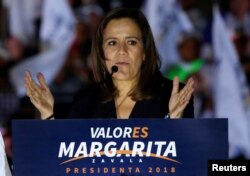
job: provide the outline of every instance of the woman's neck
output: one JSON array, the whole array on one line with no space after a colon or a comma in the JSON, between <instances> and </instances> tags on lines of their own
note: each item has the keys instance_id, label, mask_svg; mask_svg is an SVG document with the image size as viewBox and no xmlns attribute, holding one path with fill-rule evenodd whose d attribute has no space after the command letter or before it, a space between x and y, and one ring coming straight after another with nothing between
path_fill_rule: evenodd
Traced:
<instances>
[{"instance_id":1,"label":"woman's neck","mask_svg":"<svg viewBox=\"0 0 250 176\"><path fill-rule=\"evenodd\" d=\"M117 118L120 119L128 119L131 113L136 102L132 100L132 99L130 96L131 91L134 87L134 82L130 81L126 81L116 80L115 82L114 80L114 85L115 85L118 91L118 95L115 98L115 103Z\"/></svg>"},{"instance_id":2,"label":"woman's neck","mask_svg":"<svg viewBox=\"0 0 250 176\"><path fill-rule=\"evenodd\" d=\"M136 81L130 81L118 80L114 80L114 84L116 88L118 91L118 97L123 97L128 96L133 88L134 88L135 84L134 82Z\"/></svg>"}]
</instances>

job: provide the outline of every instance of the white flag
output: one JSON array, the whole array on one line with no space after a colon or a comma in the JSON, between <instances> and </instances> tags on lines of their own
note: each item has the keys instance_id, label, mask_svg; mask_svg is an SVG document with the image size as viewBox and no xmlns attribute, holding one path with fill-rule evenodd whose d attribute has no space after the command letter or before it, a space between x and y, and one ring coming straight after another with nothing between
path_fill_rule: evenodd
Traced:
<instances>
[{"instance_id":1,"label":"white flag","mask_svg":"<svg viewBox=\"0 0 250 176\"><path fill-rule=\"evenodd\" d=\"M212 31L213 37L213 47L214 55L216 63L216 75L214 84L215 116L219 118L228 118L229 124L229 157L231 158L235 157L239 154L243 154L247 157L250 157L250 137L248 133L248 127L247 118L246 108L243 103L245 95L249 93L247 85L246 86L245 76L239 62L239 59L234 46L230 39L229 32L227 29L217 6L213 7L213 27Z\"/></svg>"},{"instance_id":2,"label":"white flag","mask_svg":"<svg viewBox=\"0 0 250 176\"><path fill-rule=\"evenodd\" d=\"M34 78L36 73L41 72L44 74L47 83L50 84L63 66L69 47L70 46L66 45L63 46L57 48L53 48L45 52L27 59L23 62L17 65L9 71L9 74L11 83L14 87L18 96L20 97L25 96L26 92L25 87L25 80L24 82L25 75L25 71L29 70Z\"/></svg>"},{"instance_id":3,"label":"white flag","mask_svg":"<svg viewBox=\"0 0 250 176\"><path fill-rule=\"evenodd\" d=\"M43 8L42 23L41 31L40 36L41 40L45 45L49 45L49 47L55 47L60 46L64 43L66 43L71 42L74 35L75 25L76 21L72 10L69 5L67 0L45 0Z\"/></svg>"},{"instance_id":4,"label":"white flag","mask_svg":"<svg viewBox=\"0 0 250 176\"><path fill-rule=\"evenodd\" d=\"M9 71L10 80L16 91L17 95L21 97L25 95L25 83L24 79L26 70L29 70L34 77L37 72L42 72L44 75L48 84L52 82L62 67L66 59L69 50L75 35L75 19L71 9L70 8L67 0L46 0L44 6L43 14L44 12L41 34L42 38L48 45L48 49L42 53L27 59L14 67Z\"/></svg>"},{"instance_id":5,"label":"white flag","mask_svg":"<svg viewBox=\"0 0 250 176\"><path fill-rule=\"evenodd\" d=\"M171 64L178 62L180 57L177 50L177 39L181 31L182 32L189 32L193 30L193 26L190 20L179 4L176 0L147 0L144 5L143 10L147 18L152 29L153 34L156 42L157 48L161 57L161 61L162 65L161 70L163 71Z\"/></svg>"},{"instance_id":6,"label":"white flag","mask_svg":"<svg viewBox=\"0 0 250 176\"><path fill-rule=\"evenodd\" d=\"M5 147L4 143L1 132L0 134L0 170L1 176L11 176L11 174L9 166L6 155L5 151Z\"/></svg>"},{"instance_id":7,"label":"white flag","mask_svg":"<svg viewBox=\"0 0 250 176\"><path fill-rule=\"evenodd\" d=\"M35 27L35 20L41 16L42 2L42 0L5 0L4 5L8 8L9 16L9 24L10 32L11 36L18 38L22 42L27 44L29 41L35 37L36 28Z\"/></svg>"}]
</instances>

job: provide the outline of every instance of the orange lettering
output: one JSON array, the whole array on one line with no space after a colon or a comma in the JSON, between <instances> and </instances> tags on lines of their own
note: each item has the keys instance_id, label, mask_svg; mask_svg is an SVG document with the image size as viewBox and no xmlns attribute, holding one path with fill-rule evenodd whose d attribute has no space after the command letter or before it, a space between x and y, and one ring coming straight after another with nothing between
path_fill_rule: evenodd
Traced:
<instances>
[{"instance_id":1,"label":"orange lettering","mask_svg":"<svg viewBox=\"0 0 250 176\"><path fill-rule=\"evenodd\" d=\"M86 168L82 168L82 173L86 173Z\"/></svg>"},{"instance_id":2,"label":"orange lettering","mask_svg":"<svg viewBox=\"0 0 250 176\"><path fill-rule=\"evenodd\" d=\"M133 136L131 137L135 138L139 138L140 127L134 127L133 134Z\"/></svg>"},{"instance_id":3,"label":"orange lettering","mask_svg":"<svg viewBox=\"0 0 250 176\"><path fill-rule=\"evenodd\" d=\"M74 168L74 173L79 173L79 172L78 168Z\"/></svg>"},{"instance_id":4,"label":"orange lettering","mask_svg":"<svg viewBox=\"0 0 250 176\"><path fill-rule=\"evenodd\" d=\"M94 168L90 168L90 173L94 173Z\"/></svg>"},{"instance_id":5,"label":"orange lettering","mask_svg":"<svg viewBox=\"0 0 250 176\"><path fill-rule=\"evenodd\" d=\"M72 170L70 168L66 168L66 173L68 173Z\"/></svg>"},{"instance_id":6,"label":"orange lettering","mask_svg":"<svg viewBox=\"0 0 250 176\"><path fill-rule=\"evenodd\" d=\"M141 137L143 138L147 138L148 136L148 127L143 127L142 129L142 133Z\"/></svg>"},{"instance_id":7,"label":"orange lettering","mask_svg":"<svg viewBox=\"0 0 250 176\"><path fill-rule=\"evenodd\" d=\"M105 167L103 172L106 173L108 173L108 168Z\"/></svg>"}]
</instances>

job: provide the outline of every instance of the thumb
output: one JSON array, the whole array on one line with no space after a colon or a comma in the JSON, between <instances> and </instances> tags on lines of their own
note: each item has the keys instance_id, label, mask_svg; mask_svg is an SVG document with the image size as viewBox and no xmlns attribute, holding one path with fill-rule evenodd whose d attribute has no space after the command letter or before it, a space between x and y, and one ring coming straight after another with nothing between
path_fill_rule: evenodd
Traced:
<instances>
[{"instance_id":1,"label":"thumb","mask_svg":"<svg viewBox=\"0 0 250 176\"><path fill-rule=\"evenodd\" d=\"M171 94L173 95L179 92L179 79L176 75L173 80L173 84L172 93Z\"/></svg>"}]
</instances>

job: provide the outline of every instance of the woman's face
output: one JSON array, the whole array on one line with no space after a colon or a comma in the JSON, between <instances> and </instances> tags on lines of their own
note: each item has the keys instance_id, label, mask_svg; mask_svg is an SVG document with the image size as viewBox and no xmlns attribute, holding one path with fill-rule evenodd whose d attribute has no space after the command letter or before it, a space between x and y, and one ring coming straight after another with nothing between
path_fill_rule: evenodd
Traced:
<instances>
[{"instance_id":1,"label":"woman's face","mask_svg":"<svg viewBox=\"0 0 250 176\"><path fill-rule=\"evenodd\" d=\"M112 66L116 65L118 67L118 71L113 74L113 78L120 80L134 80L139 78L141 67L143 61L145 56L143 43L140 29L134 21L128 18L123 18L119 19L115 19L110 21L106 27L104 31L103 40L103 48L106 66L110 72Z\"/></svg>"}]
</instances>

